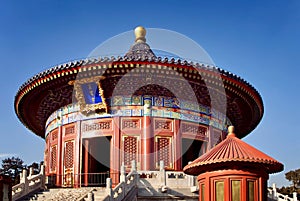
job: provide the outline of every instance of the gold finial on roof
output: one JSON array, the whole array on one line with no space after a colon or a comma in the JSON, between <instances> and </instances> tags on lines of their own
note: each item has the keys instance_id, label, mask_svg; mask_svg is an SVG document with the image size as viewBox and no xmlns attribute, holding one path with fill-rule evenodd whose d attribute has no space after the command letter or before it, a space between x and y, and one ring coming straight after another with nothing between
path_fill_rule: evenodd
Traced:
<instances>
[{"instance_id":1,"label":"gold finial on roof","mask_svg":"<svg viewBox=\"0 0 300 201\"><path fill-rule=\"evenodd\" d=\"M228 137L231 136L235 137L233 136L235 136L234 131L234 126L229 126L228 129Z\"/></svg>"},{"instance_id":2,"label":"gold finial on roof","mask_svg":"<svg viewBox=\"0 0 300 201\"><path fill-rule=\"evenodd\" d=\"M146 33L146 29L144 27L140 26L136 27L134 31L135 35L136 39L135 37L135 42L146 42L146 38L145 37Z\"/></svg>"}]
</instances>

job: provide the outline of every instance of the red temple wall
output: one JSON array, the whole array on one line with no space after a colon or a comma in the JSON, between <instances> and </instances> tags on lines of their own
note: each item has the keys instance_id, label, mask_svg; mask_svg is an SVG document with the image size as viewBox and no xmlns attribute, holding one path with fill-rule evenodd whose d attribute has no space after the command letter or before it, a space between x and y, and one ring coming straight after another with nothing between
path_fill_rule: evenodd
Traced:
<instances>
[{"instance_id":1,"label":"red temple wall","mask_svg":"<svg viewBox=\"0 0 300 201\"><path fill-rule=\"evenodd\" d=\"M154 170L159 169L159 161L163 159L166 169L170 170L181 171L184 165L182 157L183 151L182 139L195 139L202 143L202 153L206 152L216 142L211 141L211 136L217 133L222 134L222 132L215 129L210 130L209 126L175 119L159 118L146 116L144 117L124 117L102 118L86 120L60 126L49 133L46 138L45 157L46 175L56 175L56 186L69 186L78 184L80 181L80 175L82 172L87 173L88 162L87 157L83 160L84 155L88 156L87 149L82 150L82 144L85 139L91 139L102 136L111 136L110 143L110 173L116 183L119 177L115 175L119 173L120 166L123 161L129 171L132 160L136 160L138 169L143 170Z\"/></svg>"}]
</instances>

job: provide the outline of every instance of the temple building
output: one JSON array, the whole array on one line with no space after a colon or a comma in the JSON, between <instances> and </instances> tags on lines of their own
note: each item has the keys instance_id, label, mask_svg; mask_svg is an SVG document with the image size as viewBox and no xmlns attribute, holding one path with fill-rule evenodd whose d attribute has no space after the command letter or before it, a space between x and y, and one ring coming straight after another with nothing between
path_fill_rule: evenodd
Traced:
<instances>
[{"instance_id":1,"label":"temple building","mask_svg":"<svg viewBox=\"0 0 300 201\"><path fill-rule=\"evenodd\" d=\"M186 165L211 149L217 144L226 139L228 125L235 125L236 138L242 138L251 132L258 124L263 116L264 110L262 99L257 90L249 83L238 76L214 66L173 58L163 58L153 52L146 42L146 30L142 27L136 27L135 32L135 41L126 54L118 57L90 58L81 60L77 60L53 67L37 74L26 81L19 89L16 95L14 104L16 113L21 122L34 133L45 140L44 162L46 175L49 183L61 187L72 187L89 186L105 184L106 177L111 177L114 184L119 182L120 167L123 163L129 171L131 167L131 161L135 160L137 164L137 170L158 170L160 161L164 162L165 170L182 171Z\"/></svg>"}]
</instances>

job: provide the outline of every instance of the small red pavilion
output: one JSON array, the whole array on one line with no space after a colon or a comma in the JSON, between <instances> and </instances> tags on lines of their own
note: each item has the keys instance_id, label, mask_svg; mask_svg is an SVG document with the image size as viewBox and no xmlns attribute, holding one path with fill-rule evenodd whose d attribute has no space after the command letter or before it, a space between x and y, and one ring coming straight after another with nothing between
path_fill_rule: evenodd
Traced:
<instances>
[{"instance_id":1,"label":"small red pavilion","mask_svg":"<svg viewBox=\"0 0 300 201\"><path fill-rule=\"evenodd\" d=\"M229 133L226 139L208 152L184 167L184 172L193 175L198 176L197 179L199 183L199 201L222 201L226 200L237 201L263 201L267 200L267 182L270 173L275 173L283 170L283 165L274 159L237 138L234 133L234 127L230 126L228 129Z\"/></svg>"}]
</instances>

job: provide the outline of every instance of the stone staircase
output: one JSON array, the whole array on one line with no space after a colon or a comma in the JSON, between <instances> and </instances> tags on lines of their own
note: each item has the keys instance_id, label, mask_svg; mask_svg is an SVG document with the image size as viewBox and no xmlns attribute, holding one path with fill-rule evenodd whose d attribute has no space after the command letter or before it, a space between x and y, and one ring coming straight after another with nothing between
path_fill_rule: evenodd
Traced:
<instances>
[{"instance_id":1,"label":"stone staircase","mask_svg":"<svg viewBox=\"0 0 300 201\"><path fill-rule=\"evenodd\" d=\"M191 188L187 186L177 186L169 187L165 186L163 189L160 185L157 186L150 183L149 184L149 179L140 179L138 183L137 200L141 201L154 200L180 200L191 201L195 201L199 200L199 196L198 191L192 192L191 193Z\"/></svg>"},{"instance_id":2,"label":"stone staircase","mask_svg":"<svg viewBox=\"0 0 300 201\"><path fill-rule=\"evenodd\" d=\"M161 162L159 171L137 171L135 161L132 161L131 172L126 175L124 163L121 167L120 183L113 188L111 179L107 178L106 183L106 187L92 187L70 188L61 188L45 189L45 178L43 172L43 165L40 173L34 176L31 169L28 177L25 169L21 175L20 184L13 186L12 191L13 201L25 200L54 201L106 201L119 201L128 200L132 201L163 200L176 200L195 201L199 199L198 188L195 177L187 175L182 172L166 171L162 160ZM297 194L295 191L292 198L277 192L275 184L273 187L268 189L268 201L297 201Z\"/></svg>"},{"instance_id":3,"label":"stone staircase","mask_svg":"<svg viewBox=\"0 0 300 201\"><path fill-rule=\"evenodd\" d=\"M45 190L34 193L29 194L29 195L24 198L21 198L21 200L26 200L24 201L33 200L45 200L51 196L52 195L56 194L60 189L48 189L50 190Z\"/></svg>"},{"instance_id":4,"label":"stone staircase","mask_svg":"<svg viewBox=\"0 0 300 201\"><path fill-rule=\"evenodd\" d=\"M191 201L198 200L197 188L194 177L186 175L182 172L165 171L163 162L161 161L160 167L161 167L159 171L137 171L135 161L132 161L131 172L126 175L124 163L121 167L120 183L113 188L112 187L112 182L111 178L107 178L105 188L101 187L62 188L49 189L39 192L37 191L41 188L36 188L37 190L33 191L29 191L29 194L24 194L27 190L32 182L36 187L38 183L33 183L32 180L33 177L29 177L24 184L22 183L14 187L15 196L20 195L12 199L15 200L32 200L55 201L63 200L64 201L96 201L100 200L109 201L117 201L128 200L132 201L139 200L143 201L150 200L182 200ZM40 178L40 182L44 182L44 180ZM24 191L19 191L20 189Z\"/></svg>"},{"instance_id":5,"label":"stone staircase","mask_svg":"<svg viewBox=\"0 0 300 201\"><path fill-rule=\"evenodd\" d=\"M167 190L163 192L159 189L157 189L146 187L148 188L139 187L138 190L137 196L137 200L141 201L156 200L163 200L165 201L170 200L174 201L175 200L194 201L198 201L199 199L199 195L196 193L191 193L190 188L181 188L175 189L177 188L167 189Z\"/></svg>"},{"instance_id":6,"label":"stone staircase","mask_svg":"<svg viewBox=\"0 0 300 201\"><path fill-rule=\"evenodd\" d=\"M105 195L105 188L99 187L93 188L95 187L83 187L78 189L72 188L64 188L50 189L38 192L24 198L21 200L29 201L33 200L42 201L60 201L58 200L68 201L87 200L86 196L89 192L93 191L95 200L103 200L103 199Z\"/></svg>"}]
</instances>

